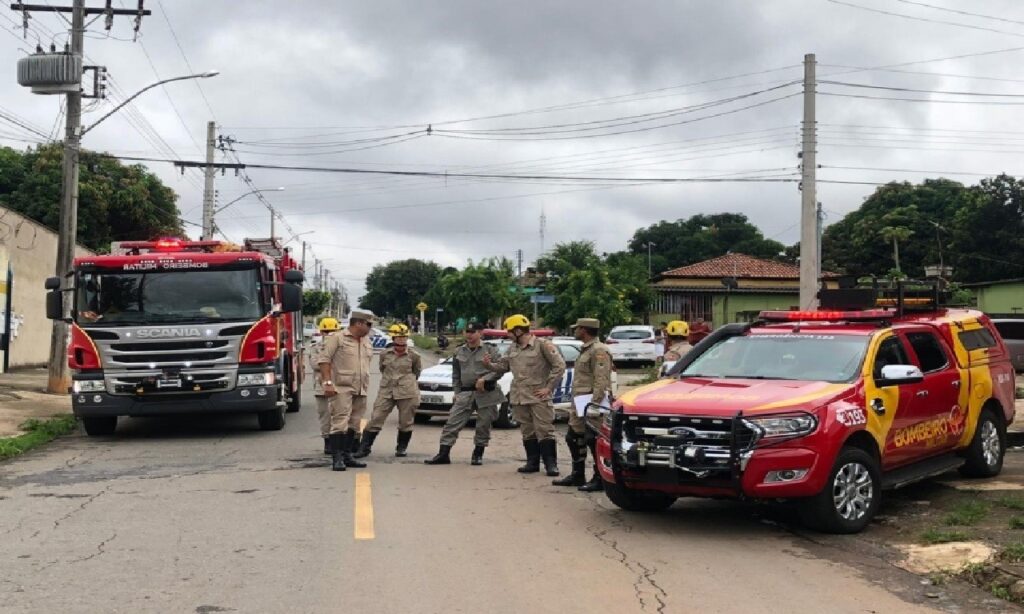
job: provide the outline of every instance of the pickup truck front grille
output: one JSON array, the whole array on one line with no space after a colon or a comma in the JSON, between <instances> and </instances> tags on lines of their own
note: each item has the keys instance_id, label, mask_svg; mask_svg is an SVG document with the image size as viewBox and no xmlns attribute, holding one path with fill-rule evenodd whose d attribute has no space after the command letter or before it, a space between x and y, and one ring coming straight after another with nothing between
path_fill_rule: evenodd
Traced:
<instances>
[{"instance_id":1,"label":"pickup truck front grille","mask_svg":"<svg viewBox=\"0 0 1024 614\"><path fill-rule=\"evenodd\" d=\"M751 449L756 440L756 434L737 417L625 415L622 419L623 438L621 456L627 467L677 469L688 475L703 478L713 474L719 477L729 474L743 453Z\"/></svg>"}]
</instances>

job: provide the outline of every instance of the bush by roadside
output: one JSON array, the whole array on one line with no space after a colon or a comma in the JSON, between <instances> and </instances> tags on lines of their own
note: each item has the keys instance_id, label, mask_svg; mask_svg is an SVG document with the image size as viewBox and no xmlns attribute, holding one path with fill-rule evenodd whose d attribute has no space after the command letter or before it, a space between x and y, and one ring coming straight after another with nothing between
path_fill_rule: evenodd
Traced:
<instances>
[{"instance_id":1,"label":"bush by roadside","mask_svg":"<svg viewBox=\"0 0 1024 614\"><path fill-rule=\"evenodd\" d=\"M67 415L46 419L31 419L19 426L25 433L17 436L0 439L0 461L13 457L72 432L76 429L76 422L74 416Z\"/></svg>"}]
</instances>

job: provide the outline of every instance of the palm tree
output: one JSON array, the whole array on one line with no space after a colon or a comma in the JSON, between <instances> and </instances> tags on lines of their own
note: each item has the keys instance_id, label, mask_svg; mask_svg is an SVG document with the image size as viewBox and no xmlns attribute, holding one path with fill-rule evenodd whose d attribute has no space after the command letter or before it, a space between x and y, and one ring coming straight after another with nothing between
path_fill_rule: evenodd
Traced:
<instances>
[{"instance_id":1,"label":"palm tree","mask_svg":"<svg viewBox=\"0 0 1024 614\"><path fill-rule=\"evenodd\" d=\"M891 240L893 244L893 252L896 271L901 271L899 256L899 241L906 241L909 237L913 235L913 231L908 228L900 226L886 226L879 231L885 241Z\"/></svg>"}]
</instances>

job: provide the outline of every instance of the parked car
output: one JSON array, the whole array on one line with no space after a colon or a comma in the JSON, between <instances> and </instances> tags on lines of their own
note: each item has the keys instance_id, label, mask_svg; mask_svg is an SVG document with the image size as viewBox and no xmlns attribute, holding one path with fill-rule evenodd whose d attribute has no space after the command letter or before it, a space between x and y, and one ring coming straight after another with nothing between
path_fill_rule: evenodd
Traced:
<instances>
[{"instance_id":1,"label":"parked car","mask_svg":"<svg viewBox=\"0 0 1024 614\"><path fill-rule=\"evenodd\" d=\"M640 362L653 364L658 359L658 351L655 332L653 326L643 325L625 325L612 328L605 342L609 346L613 361L617 364L624 364L630 362Z\"/></svg>"},{"instance_id":2,"label":"parked car","mask_svg":"<svg viewBox=\"0 0 1024 614\"><path fill-rule=\"evenodd\" d=\"M1002 338L1010 354L1012 364L1017 372L1024 372L1024 319L1014 319L1001 318L997 319L993 319L993 323Z\"/></svg>"},{"instance_id":3,"label":"parked car","mask_svg":"<svg viewBox=\"0 0 1024 614\"><path fill-rule=\"evenodd\" d=\"M373 327L370 333L371 341L374 351L379 353L392 345L391 335L379 328ZM407 341L407 345L411 348L416 346L413 340L410 336Z\"/></svg>"},{"instance_id":4,"label":"parked car","mask_svg":"<svg viewBox=\"0 0 1024 614\"><path fill-rule=\"evenodd\" d=\"M454 392L452 388L452 358L447 358L438 365L425 369L419 376L420 404L416 411L415 420L419 423L425 423L434 417L448 417L454 400ZM561 382L554 392L553 399L557 417L565 418L572 409L571 391L575 361L579 356L582 343L576 339L553 339L566 363L566 370ZM503 375L497 383L507 399L499 409L499 413L494 425L500 428L513 428L519 425L511 414L508 397L513 377L510 372ZM500 354L506 355L512 343L507 340L489 342L497 347ZM617 393L617 375L612 371L612 395Z\"/></svg>"}]
</instances>

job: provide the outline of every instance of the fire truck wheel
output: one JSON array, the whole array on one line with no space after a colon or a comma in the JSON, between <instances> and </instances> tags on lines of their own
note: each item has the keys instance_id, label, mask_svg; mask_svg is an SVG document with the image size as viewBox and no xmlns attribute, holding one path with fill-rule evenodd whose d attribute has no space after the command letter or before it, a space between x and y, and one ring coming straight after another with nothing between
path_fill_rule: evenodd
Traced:
<instances>
[{"instance_id":1,"label":"fire truck wheel","mask_svg":"<svg viewBox=\"0 0 1024 614\"><path fill-rule=\"evenodd\" d=\"M965 452L966 463L960 469L961 474L968 477L992 477L1001 473L1006 447L1006 429L991 408L984 408L979 416L977 427L970 445Z\"/></svg>"},{"instance_id":2,"label":"fire truck wheel","mask_svg":"<svg viewBox=\"0 0 1024 614\"><path fill-rule=\"evenodd\" d=\"M604 491L607 497L616 505L624 510L638 512L655 512L662 511L670 507L675 502L676 497L664 493L654 492L640 492L618 484L605 481L604 486Z\"/></svg>"},{"instance_id":3,"label":"fire truck wheel","mask_svg":"<svg viewBox=\"0 0 1024 614\"><path fill-rule=\"evenodd\" d=\"M300 411L301 407L301 401L302 391L300 385L295 391L288 402L287 407L287 413L295 413Z\"/></svg>"},{"instance_id":4,"label":"fire truck wheel","mask_svg":"<svg viewBox=\"0 0 1024 614\"><path fill-rule=\"evenodd\" d=\"M84 429L89 436L107 436L111 435L115 432L117 423L117 416L103 416L99 417L83 417L82 421Z\"/></svg>"},{"instance_id":5,"label":"fire truck wheel","mask_svg":"<svg viewBox=\"0 0 1024 614\"><path fill-rule=\"evenodd\" d=\"M285 424L285 418L283 408L275 408L275 409L257 413L260 430L267 431L272 431L281 430Z\"/></svg>"},{"instance_id":6,"label":"fire truck wheel","mask_svg":"<svg viewBox=\"0 0 1024 614\"><path fill-rule=\"evenodd\" d=\"M840 452L824 489L817 495L802 501L799 509L802 522L813 529L828 533L845 534L857 533L864 529L876 513L880 505L881 483L877 461L863 449L847 447Z\"/></svg>"}]
</instances>

